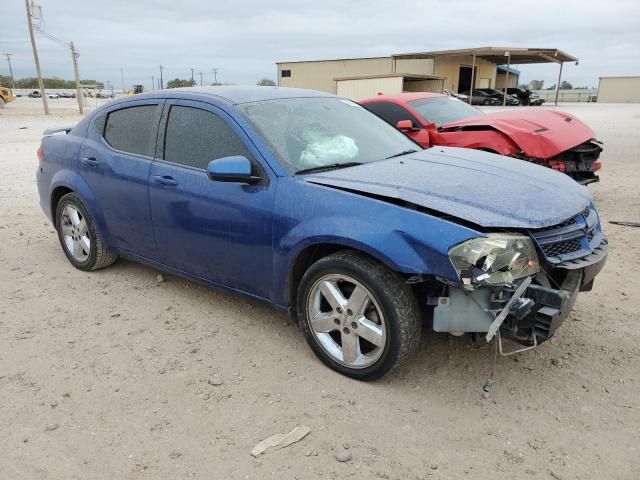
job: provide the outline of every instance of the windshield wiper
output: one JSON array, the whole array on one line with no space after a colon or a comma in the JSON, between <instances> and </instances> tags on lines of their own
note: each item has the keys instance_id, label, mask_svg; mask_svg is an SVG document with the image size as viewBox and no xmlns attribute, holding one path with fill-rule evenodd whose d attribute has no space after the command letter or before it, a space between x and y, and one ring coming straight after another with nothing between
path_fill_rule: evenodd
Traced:
<instances>
[{"instance_id":1,"label":"windshield wiper","mask_svg":"<svg viewBox=\"0 0 640 480\"><path fill-rule=\"evenodd\" d=\"M325 171L350 167L359 165L363 164L360 162L349 162L345 163L338 163L327 165L308 168L297 171L296 174L297 175L301 174L314 173Z\"/></svg>"},{"instance_id":2,"label":"windshield wiper","mask_svg":"<svg viewBox=\"0 0 640 480\"><path fill-rule=\"evenodd\" d=\"M393 155L387 157L384 159L389 159L401 156L412 153L416 153L418 151L414 149L410 149L410 150L403 151Z\"/></svg>"}]
</instances>

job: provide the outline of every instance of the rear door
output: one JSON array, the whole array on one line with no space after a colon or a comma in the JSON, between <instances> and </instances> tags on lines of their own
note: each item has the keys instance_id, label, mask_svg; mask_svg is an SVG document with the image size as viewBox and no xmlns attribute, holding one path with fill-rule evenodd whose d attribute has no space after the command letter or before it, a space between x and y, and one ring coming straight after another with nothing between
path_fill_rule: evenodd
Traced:
<instances>
[{"instance_id":1,"label":"rear door","mask_svg":"<svg viewBox=\"0 0 640 480\"><path fill-rule=\"evenodd\" d=\"M154 228L160 255L164 264L202 278L263 297L270 297L273 255L272 246L272 215L276 178L262 160L259 153L248 137L231 117L220 109L207 103L183 100L167 100L160 128L158 155L152 166L150 174L150 199ZM207 165L213 159L242 154L254 164L254 175L263 176L263 182L253 185L212 181L206 174Z\"/></svg>"},{"instance_id":2,"label":"rear door","mask_svg":"<svg viewBox=\"0 0 640 480\"><path fill-rule=\"evenodd\" d=\"M79 172L89 185L97 203L97 209L101 213L109 235L117 248L153 259L156 249L155 238L153 232L148 194L149 171L153 160L157 132L163 100L154 99L114 105L111 109L94 118L88 128L87 138L80 149L78 168Z\"/></svg>"}]
</instances>

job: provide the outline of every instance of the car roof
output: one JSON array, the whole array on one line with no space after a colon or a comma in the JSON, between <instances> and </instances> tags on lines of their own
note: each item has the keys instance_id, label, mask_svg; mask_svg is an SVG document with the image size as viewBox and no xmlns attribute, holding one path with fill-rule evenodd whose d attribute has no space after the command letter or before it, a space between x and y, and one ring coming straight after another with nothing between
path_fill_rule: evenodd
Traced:
<instances>
[{"instance_id":1,"label":"car roof","mask_svg":"<svg viewBox=\"0 0 640 480\"><path fill-rule=\"evenodd\" d=\"M380 95L360 100L359 103L363 103L381 101L392 101L398 103L404 103L415 100L427 98L431 98L444 97L448 95L438 93L428 92L408 92L406 93L386 95Z\"/></svg>"},{"instance_id":2,"label":"car roof","mask_svg":"<svg viewBox=\"0 0 640 480\"><path fill-rule=\"evenodd\" d=\"M130 99L161 98L191 98L214 97L217 99L229 104L237 104L289 98L330 97L336 96L327 93L313 90L294 88L263 86L254 86L227 85L223 86L203 86L169 89L139 94L126 98Z\"/></svg>"}]
</instances>

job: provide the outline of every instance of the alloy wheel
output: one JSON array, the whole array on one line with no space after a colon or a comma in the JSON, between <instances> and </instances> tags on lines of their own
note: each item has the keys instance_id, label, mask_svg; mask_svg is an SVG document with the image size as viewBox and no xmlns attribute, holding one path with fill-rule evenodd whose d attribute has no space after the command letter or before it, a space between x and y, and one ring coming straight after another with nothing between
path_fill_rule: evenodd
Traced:
<instances>
[{"instance_id":1,"label":"alloy wheel","mask_svg":"<svg viewBox=\"0 0 640 480\"><path fill-rule=\"evenodd\" d=\"M357 280L345 275L330 274L322 277L315 282L309 292L307 300L307 317L312 334L325 352L338 363L350 368L365 368L375 363L383 355L387 339L387 326L382 311L371 292Z\"/></svg>"}]
</instances>

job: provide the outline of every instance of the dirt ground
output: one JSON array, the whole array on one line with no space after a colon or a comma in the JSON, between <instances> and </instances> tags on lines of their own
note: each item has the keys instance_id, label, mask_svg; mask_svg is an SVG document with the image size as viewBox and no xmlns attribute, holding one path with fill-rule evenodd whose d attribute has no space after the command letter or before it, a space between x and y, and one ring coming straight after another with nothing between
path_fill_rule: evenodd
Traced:
<instances>
[{"instance_id":1,"label":"dirt ground","mask_svg":"<svg viewBox=\"0 0 640 480\"><path fill-rule=\"evenodd\" d=\"M21 98L0 112L0 358L0 479L265 479L269 478L496 479L639 479L640 470L640 229L611 225L608 220L640 220L640 105L570 104L559 107L586 120L605 144L600 184L590 185L610 240L610 257L592 292L580 295L574 313L553 338L533 352L498 360L495 385L488 399L481 392L490 368L490 349L442 334L424 332L422 348L413 363L374 383L359 383L326 369L310 352L298 327L285 315L262 304L170 276L159 282L157 271L124 260L95 274L76 271L64 257L53 229L39 207L35 182L36 152L43 129L77 121L73 100L50 100L54 115L41 116L39 100ZM254 458L248 453L259 441L273 434L290 432L296 426L309 426L312 432L299 443ZM347 446L353 458L344 464L335 460L335 452Z\"/></svg>"}]
</instances>

